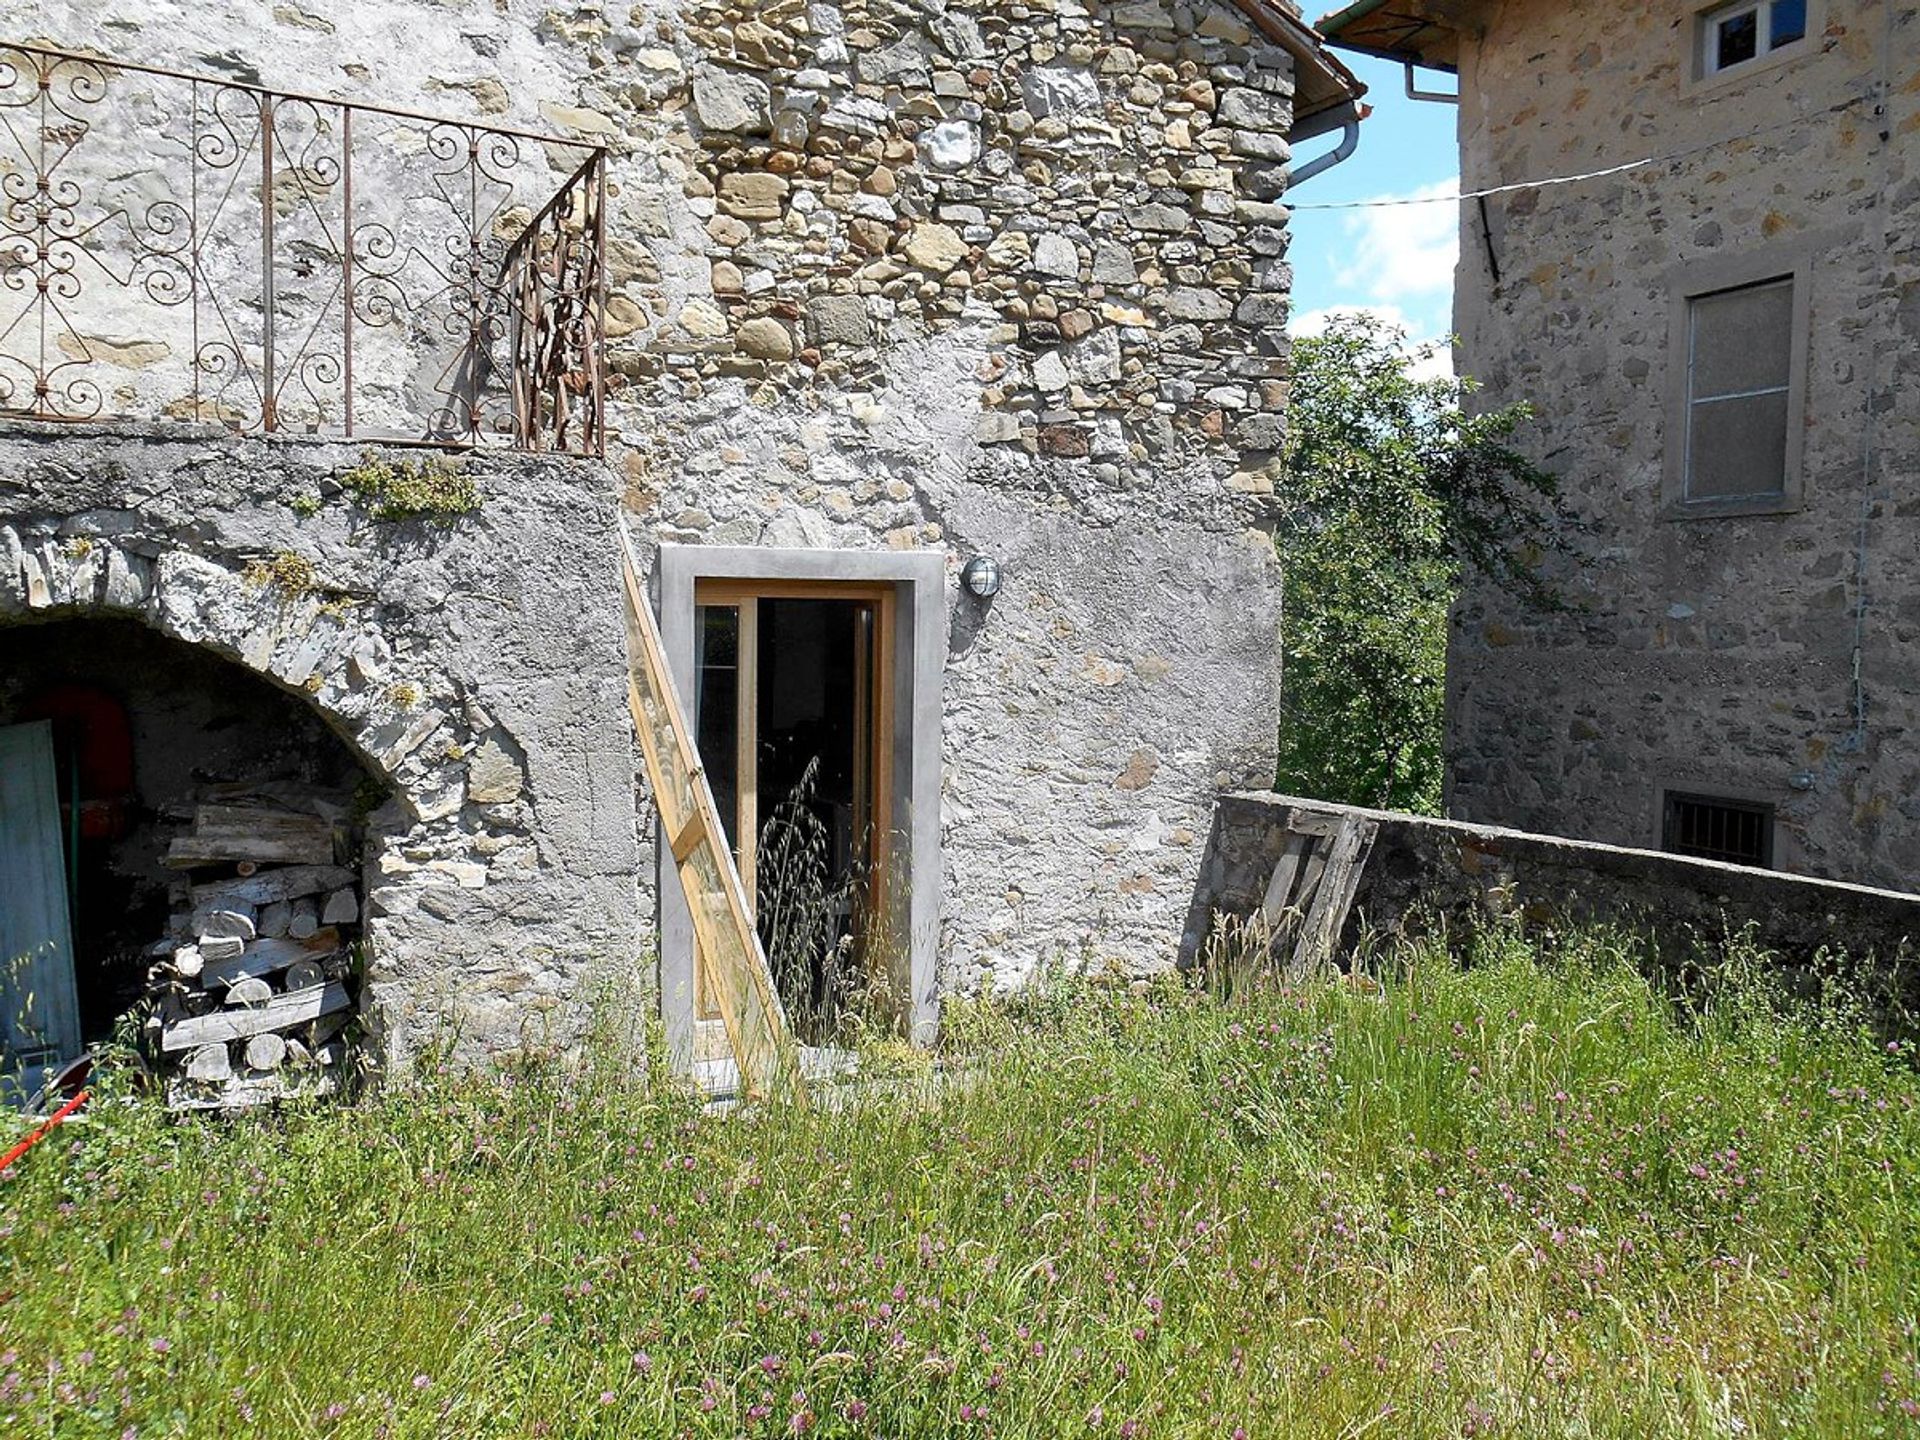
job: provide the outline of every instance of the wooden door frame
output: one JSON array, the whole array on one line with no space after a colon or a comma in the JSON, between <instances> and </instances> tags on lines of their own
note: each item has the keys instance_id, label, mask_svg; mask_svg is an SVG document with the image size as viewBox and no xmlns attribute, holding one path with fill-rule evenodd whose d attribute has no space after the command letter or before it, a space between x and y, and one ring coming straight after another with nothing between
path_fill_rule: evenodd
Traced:
<instances>
[{"instance_id":1,"label":"wooden door frame","mask_svg":"<svg viewBox=\"0 0 1920 1440\"><path fill-rule=\"evenodd\" d=\"M938 1023L936 983L941 880L940 831L942 685L947 651L950 586L946 554L938 551L899 552L662 545L652 578L667 660L682 693L692 694L696 667L696 588L717 581L767 586L804 586L806 595L831 596L833 587L860 587L864 599L879 585L891 592L893 644L887 661L889 710L886 720L892 756L888 810L875 807L876 824L887 840L887 900L896 913L893 923L901 939L899 987L905 992L912 1038L930 1044ZM663 871L660 889L660 1000L670 1053L677 1068L689 1069L693 1063L695 1030L691 922L671 873Z\"/></svg>"},{"instance_id":2,"label":"wooden door frame","mask_svg":"<svg viewBox=\"0 0 1920 1440\"><path fill-rule=\"evenodd\" d=\"M709 577L694 581L695 613L706 607L738 609L736 680L736 826L740 845L736 856L750 908L756 901L758 794L757 720L749 721L751 702L758 700L758 603L770 600L814 600L868 603L874 606L874 639L870 661L869 694L861 735L856 737L855 754L867 753L854 782L870 791L866 808L867 909L871 915L876 897L888 908L895 758L895 655L899 586L885 581L845 581L796 578L752 579Z\"/></svg>"}]
</instances>

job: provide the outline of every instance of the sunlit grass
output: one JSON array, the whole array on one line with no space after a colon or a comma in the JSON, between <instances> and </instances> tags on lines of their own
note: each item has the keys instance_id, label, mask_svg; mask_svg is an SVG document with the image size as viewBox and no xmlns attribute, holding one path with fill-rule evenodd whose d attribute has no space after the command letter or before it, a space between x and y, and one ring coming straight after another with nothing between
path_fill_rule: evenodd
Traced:
<instances>
[{"instance_id":1,"label":"sunlit grass","mask_svg":"<svg viewBox=\"0 0 1920 1440\"><path fill-rule=\"evenodd\" d=\"M734 1436L1865 1436L1920 1434L1920 1086L1906 1060L1836 1002L1788 1013L1759 979L1731 981L1704 1008L1679 1009L1643 981L1622 943L1589 936L1547 965L1513 944L1485 949L1464 969L1436 954L1406 955L1378 995L1339 982L1222 1002L1172 987L1145 997L1083 984L1057 984L1012 1010L956 1007L948 1015L953 1083L874 1090L842 1108L715 1117L664 1087L608 1075L437 1083L342 1109L234 1125L168 1122L141 1108L112 1108L35 1152L0 1189L0 1432L9 1436Z\"/></svg>"}]
</instances>

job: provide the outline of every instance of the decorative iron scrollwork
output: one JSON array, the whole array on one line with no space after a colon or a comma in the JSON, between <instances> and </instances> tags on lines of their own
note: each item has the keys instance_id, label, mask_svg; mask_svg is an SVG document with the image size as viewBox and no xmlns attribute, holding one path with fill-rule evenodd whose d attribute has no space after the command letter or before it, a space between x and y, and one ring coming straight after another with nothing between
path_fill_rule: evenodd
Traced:
<instances>
[{"instance_id":1,"label":"decorative iron scrollwork","mask_svg":"<svg viewBox=\"0 0 1920 1440\"><path fill-rule=\"evenodd\" d=\"M42 420L173 418L216 422L238 432L279 432L598 454L603 450L604 150L593 145L301 95L27 45L0 45L0 413ZM554 193L547 156L573 150L581 161ZM547 196L523 227L531 198Z\"/></svg>"}]
</instances>

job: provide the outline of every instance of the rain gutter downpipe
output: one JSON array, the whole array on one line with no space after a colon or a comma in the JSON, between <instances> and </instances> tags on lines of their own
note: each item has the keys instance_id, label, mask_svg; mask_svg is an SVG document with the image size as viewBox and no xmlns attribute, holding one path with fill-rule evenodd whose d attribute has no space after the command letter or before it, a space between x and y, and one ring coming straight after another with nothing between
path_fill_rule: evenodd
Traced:
<instances>
[{"instance_id":1,"label":"rain gutter downpipe","mask_svg":"<svg viewBox=\"0 0 1920 1440\"><path fill-rule=\"evenodd\" d=\"M1293 169L1289 183L1290 187L1306 182L1344 162L1358 150L1361 122L1366 111L1356 102L1350 102L1310 118L1289 137L1296 143L1328 132L1337 127L1341 132L1339 141L1334 148Z\"/></svg>"}]
</instances>

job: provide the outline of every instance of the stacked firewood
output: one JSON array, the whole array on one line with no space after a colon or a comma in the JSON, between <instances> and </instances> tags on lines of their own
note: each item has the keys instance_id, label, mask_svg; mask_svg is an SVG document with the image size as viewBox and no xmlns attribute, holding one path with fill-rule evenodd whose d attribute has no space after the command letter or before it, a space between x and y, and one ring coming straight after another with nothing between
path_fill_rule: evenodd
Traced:
<instances>
[{"instance_id":1,"label":"stacked firewood","mask_svg":"<svg viewBox=\"0 0 1920 1440\"><path fill-rule=\"evenodd\" d=\"M294 786L221 787L203 791L184 817L188 827L170 843L166 864L192 873L175 888L176 910L149 977L158 1001L148 1026L149 1052L158 1059L171 1107L183 1109L233 1109L337 1090L345 1063L343 1033L353 1012L350 991L351 943L361 916L354 872L339 862L346 844L346 798Z\"/></svg>"}]
</instances>

